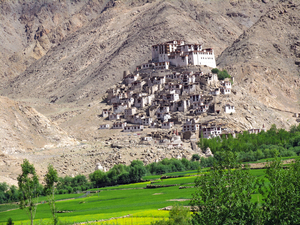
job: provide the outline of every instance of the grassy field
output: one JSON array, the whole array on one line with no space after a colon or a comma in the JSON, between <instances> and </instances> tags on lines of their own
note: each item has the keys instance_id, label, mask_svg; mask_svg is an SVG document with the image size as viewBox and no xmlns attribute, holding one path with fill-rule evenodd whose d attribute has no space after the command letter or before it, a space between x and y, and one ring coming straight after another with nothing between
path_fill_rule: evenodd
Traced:
<instances>
[{"instance_id":1,"label":"grassy field","mask_svg":"<svg viewBox=\"0 0 300 225\"><path fill-rule=\"evenodd\" d=\"M1 204L0 207L0 212L7 211L8 210L15 209L19 207L16 203L11 203L13 204Z\"/></svg>"},{"instance_id":2,"label":"grassy field","mask_svg":"<svg viewBox=\"0 0 300 225\"><path fill-rule=\"evenodd\" d=\"M152 185L177 185L177 186L154 188L149 189L145 187L152 182L150 181L125 185L95 189L90 189L95 191L100 190L100 193L92 193L85 197L81 194L71 194L57 195L56 199L62 201L57 201L57 209L63 213L58 213L59 219L64 222L70 222L74 223L90 221L95 221L92 223L96 225L103 224L149 224L154 221L168 218L168 211L158 210L158 209L178 203L184 205L188 205L193 193L195 192L195 188L179 189L179 186L194 186L195 176L188 176L197 174L197 171L187 171L183 173L172 173L167 175L171 176L185 175L187 176L175 178L154 180ZM0 224L6 224L8 218L12 218L15 224L29 224L28 217L25 211L18 209L7 211L6 210L18 207L17 205L0 205ZM42 203L48 198L44 197L40 197L38 202L43 202L38 205L35 220L37 224L51 224L51 215L48 203ZM263 178L265 174L265 169L254 169L249 172L254 176ZM261 202L261 195L255 193L252 197L252 201L256 201ZM110 219L109 221L102 221ZM176 199L181 201L177 202Z\"/></svg>"},{"instance_id":3,"label":"grassy field","mask_svg":"<svg viewBox=\"0 0 300 225\"><path fill-rule=\"evenodd\" d=\"M59 213L58 215L62 221L79 222L100 220L109 218L135 214L139 214L143 211L150 211L153 213L149 217L153 218L157 216L158 209L174 204L167 200L176 199L190 199L194 190L193 188L187 189L181 189L177 186L172 187L149 189L138 189L116 190L104 191L99 193L99 198L97 193L84 198L75 199L57 202L57 209L66 213ZM6 222L10 216L16 224L21 224L21 221L25 222L28 218L26 213L20 209L0 213L0 222ZM40 204L37 209L36 220L38 221L45 218L50 218L50 212L48 204ZM188 204L188 200L187 202L183 202L183 204Z\"/></svg>"}]
</instances>

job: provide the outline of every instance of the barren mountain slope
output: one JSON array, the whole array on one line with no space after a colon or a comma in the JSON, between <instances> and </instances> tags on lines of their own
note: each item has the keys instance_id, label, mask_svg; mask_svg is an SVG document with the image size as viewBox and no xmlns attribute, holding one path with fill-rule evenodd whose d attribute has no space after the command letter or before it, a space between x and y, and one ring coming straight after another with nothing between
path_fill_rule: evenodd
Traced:
<instances>
[{"instance_id":1,"label":"barren mountain slope","mask_svg":"<svg viewBox=\"0 0 300 225\"><path fill-rule=\"evenodd\" d=\"M17 75L25 70L28 66L47 53L49 49L65 39L65 37L80 28L84 26L90 21L96 17L109 5L107 0L91 0L77 1L63 0L59 1L45 0L25 0L21 1L13 0L0 0L0 69L0 75L1 79L0 86L6 81L13 78Z\"/></svg>"},{"instance_id":2,"label":"barren mountain slope","mask_svg":"<svg viewBox=\"0 0 300 225\"><path fill-rule=\"evenodd\" d=\"M1 145L0 153L10 154L27 152L36 148L51 148L61 146L67 146L77 144L76 140L68 136L66 132L50 121L44 116L39 113L34 109L23 104L18 103L5 97L0 97L0 141Z\"/></svg>"},{"instance_id":3,"label":"barren mountain slope","mask_svg":"<svg viewBox=\"0 0 300 225\"><path fill-rule=\"evenodd\" d=\"M264 16L260 18L258 22L245 32L234 42L232 46L226 49L217 60L218 66L227 68L235 77L238 86L243 87L248 94L270 107L274 107L279 109L297 112L299 109L299 89L300 83L299 74L300 70L299 66L300 62L300 12L300 2L295 0L293 1L282 1Z\"/></svg>"},{"instance_id":4,"label":"barren mountain slope","mask_svg":"<svg viewBox=\"0 0 300 225\"><path fill-rule=\"evenodd\" d=\"M181 38L191 42L203 42L205 47L214 47L217 55L219 54L239 36L242 32L253 24L266 10L277 2L276 0L263 3L268 1L249 0L237 1L185 1L181 0L173 1L141 1L131 1L111 1L110 7L87 25L69 35L57 45L47 52L47 54L27 68L25 72L8 84L2 92L3 95L9 95L15 98L40 98L45 99L49 102L72 102L80 100L86 102L97 98L103 94L108 87L120 80L123 70L134 69L136 65L145 62L150 59L150 48L152 44L174 39Z\"/></svg>"}]
</instances>

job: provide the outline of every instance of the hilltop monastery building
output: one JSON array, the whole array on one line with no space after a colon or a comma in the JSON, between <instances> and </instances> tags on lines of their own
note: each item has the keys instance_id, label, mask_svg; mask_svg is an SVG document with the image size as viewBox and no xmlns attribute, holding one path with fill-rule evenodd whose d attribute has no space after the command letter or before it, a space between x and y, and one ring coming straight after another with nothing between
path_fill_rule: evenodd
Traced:
<instances>
[{"instance_id":1,"label":"hilltop monastery building","mask_svg":"<svg viewBox=\"0 0 300 225\"><path fill-rule=\"evenodd\" d=\"M152 62L161 64L166 65L169 63L174 66L202 65L205 65L209 67L215 68L216 66L215 58L213 48L203 49L201 44L186 44L184 40L174 40L165 43L157 44L152 46Z\"/></svg>"}]
</instances>

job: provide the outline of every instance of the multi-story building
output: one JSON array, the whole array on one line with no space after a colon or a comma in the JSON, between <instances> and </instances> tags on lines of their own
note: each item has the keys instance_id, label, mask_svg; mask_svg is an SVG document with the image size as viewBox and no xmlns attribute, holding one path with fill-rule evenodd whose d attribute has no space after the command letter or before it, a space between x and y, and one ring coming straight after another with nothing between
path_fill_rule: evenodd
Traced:
<instances>
[{"instance_id":1,"label":"multi-story building","mask_svg":"<svg viewBox=\"0 0 300 225\"><path fill-rule=\"evenodd\" d=\"M164 43L158 44L152 46L152 62L170 62L170 65L177 66L198 65L204 65L215 68L216 65L214 53L213 48L203 49L201 44L186 44L184 40L175 40Z\"/></svg>"}]
</instances>

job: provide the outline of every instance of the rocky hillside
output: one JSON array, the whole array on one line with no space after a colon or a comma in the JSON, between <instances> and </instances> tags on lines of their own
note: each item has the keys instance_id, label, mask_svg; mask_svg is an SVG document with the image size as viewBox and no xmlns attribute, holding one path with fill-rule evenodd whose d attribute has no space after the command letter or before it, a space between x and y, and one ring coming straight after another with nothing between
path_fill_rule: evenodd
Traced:
<instances>
[{"instance_id":1,"label":"rocky hillside","mask_svg":"<svg viewBox=\"0 0 300 225\"><path fill-rule=\"evenodd\" d=\"M135 1L131 0L117 1L88 1L61 1L51 4L37 3L36 11L30 11L27 5L16 4L12 6L9 15L19 19L17 23L21 31L20 35L25 44L20 45L18 49L5 54L7 58L12 58L14 51L22 60L28 52L26 46L32 45L29 64L17 70L14 65L21 66L16 55L16 64L11 63L7 64L10 68L16 70L11 76L4 76L10 81L3 86L2 94L20 98L41 98L51 102L59 103L81 101L86 102L100 97L109 86L121 79L123 70L134 69L137 65L150 59L150 46L163 41L179 38L192 42L201 42L206 47L213 47L218 55L246 30L250 27L271 7L276 4L277 0L269 1L250 0L210 1L185 1L181 0ZM27 69L14 79L9 79L26 67ZM7 17L12 19L3 23L13 25L15 20L11 17ZM13 13L19 6L20 14ZM8 1L3 1L2 5L10 5ZM17 33L12 30L12 34Z\"/></svg>"},{"instance_id":2,"label":"rocky hillside","mask_svg":"<svg viewBox=\"0 0 300 225\"><path fill-rule=\"evenodd\" d=\"M16 153L24 153L37 148L50 148L66 146L77 144L76 140L67 136L69 135L57 125L38 112L34 109L23 104L18 103L5 97L0 97L0 102L1 106L0 111L0 153L8 154L10 155Z\"/></svg>"},{"instance_id":3,"label":"rocky hillside","mask_svg":"<svg viewBox=\"0 0 300 225\"><path fill-rule=\"evenodd\" d=\"M221 54L217 61L218 66L225 67L235 76L238 86L243 88L254 100L258 100L267 106L282 110L291 111L299 111L299 91L300 81L299 77L300 67L300 31L299 27L300 17L300 1L282 1L263 16L249 29L246 31L229 47Z\"/></svg>"},{"instance_id":4,"label":"rocky hillside","mask_svg":"<svg viewBox=\"0 0 300 225\"><path fill-rule=\"evenodd\" d=\"M22 72L29 66L48 52L48 50L62 42L69 35L83 27L100 14L105 8L109 1L105 0L93 1L77 1L64 0L62 1L34 0L14 1L8 0L0 0L0 37L1 41L0 46L0 74L1 80L0 84L15 77Z\"/></svg>"}]
</instances>

